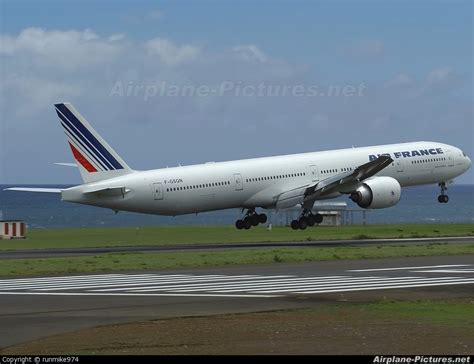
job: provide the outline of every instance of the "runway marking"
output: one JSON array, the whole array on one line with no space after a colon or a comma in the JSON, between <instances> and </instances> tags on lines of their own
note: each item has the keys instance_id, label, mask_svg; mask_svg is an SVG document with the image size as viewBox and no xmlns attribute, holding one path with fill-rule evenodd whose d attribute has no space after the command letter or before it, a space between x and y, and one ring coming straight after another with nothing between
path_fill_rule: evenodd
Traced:
<instances>
[{"instance_id":1,"label":"runway marking","mask_svg":"<svg viewBox=\"0 0 474 364\"><path fill-rule=\"evenodd\" d=\"M371 287L348 288L341 290L342 289L330 290L321 290L301 292L295 292L296 294L301 293L308 294L331 293L359 291L375 290L392 289L414 288L421 287L443 286L450 285L448 286L455 285L462 285L467 284L474 283L474 278L473 280L461 282L457 281L455 282L433 283L429 284L425 283L421 284L405 285L391 286L385 285L387 286Z\"/></svg>"},{"instance_id":2,"label":"runway marking","mask_svg":"<svg viewBox=\"0 0 474 364\"><path fill-rule=\"evenodd\" d=\"M172 296L195 297L243 297L247 298L270 297L280 297L285 295L345 292L369 290L395 289L470 284L474 283L474 277L455 275L444 276L396 275L389 276L381 275L362 276L352 275L311 276L277 275L235 275L199 274L195 275L179 274L111 274L105 275L10 279L0 280L0 295L28 294L49 295L78 296L82 295L91 296L97 295L112 296ZM471 272L470 265L445 265L443 266L426 266L430 268L450 267L455 269L436 269L416 271L422 273L438 273ZM410 270L414 267L401 267L399 268L383 268L383 270ZM464 269L456 267L470 267ZM420 269L425 267L415 267Z\"/></svg>"},{"instance_id":3,"label":"runway marking","mask_svg":"<svg viewBox=\"0 0 474 364\"><path fill-rule=\"evenodd\" d=\"M279 276L268 276L266 277L260 277L249 283L245 282L241 283L241 281L219 283L199 284L177 285L171 283L165 287L161 286L141 287L135 291L139 292L144 291L162 290L166 287L166 290L174 290L179 289L188 291L206 287L210 288L214 286L220 287L225 286L223 287L231 286L233 282L237 287L245 287L249 285L261 284L278 285L284 282L291 282L295 280L315 280L315 277L295 278L272 279ZM342 276L331 276L329 277L318 277L317 279L329 280L332 278L338 278ZM93 291L99 291L98 289Z\"/></svg>"},{"instance_id":4,"label":"runway marking","mask_svg":"<svg viewBox=\"0 0 474 364\"><path fill-rule=\"evenodd\" d=\"M174 279L170 281L166 278L150 278L146 280L141 280L137 282L133 281L126 281L122 282L112 281L100 283L93 283L77 285L72 284L51 286L46 288L40 288L37 290L63 290L78 289L87 288L87 289L99 287L116 287L145 285L155 284L159 283L161 287L172 284L178 284L194 282L192 283L196 284L201 282L218 281L232 281L237 279L233 277L223 277L219 276L217 277L203 277L188 279L189 278L179 279ZM244 281L253 279L257 279L256 276L240 276L238 281ZM260 277L258 279L262 279Z\"/></svg>"},{"instance_id":5,"label":"runway marking","mask_svg":"<svg viewBox=\"0 0 474 364\"><path fill-rule=\"evenodd\" d=\"M320 291L320 288L326 292L331 291L344 291L349 288L355 288L366 287L369 289L377 289L380 287L402 286L404 287L429 285L430 284L439 284L460 282L463 283L474 283L474 279L467 279L463 280L444 277L443 278L433 279L402 280L398 279L393 279L392 281L380 282L382 283L375 282L351 284L340 284L338 287L326 285L315 286L301 289L297 287L291 292L300 293L307 293ZM261 290L260 288L259 293L278 293L287 291L287 289ZM251 290L248 292L255 292L258 290Z\"/></svg>"},{"instance_id":6,"label":"runway marking","mask_svg":"<svg viewBox=\"0 0 474 364\"><path fill-rule=\"evenodd\" d=\"M471 265L435 265L433 266L424 266L404 267L400 267L384 268L368 269L348 270L348 272L366 272L385 271L406 270L416 269L435 268L440 268L461 267L467 267Z\"/></svg>"},{"instance_id":7,"label":"runway marking","mask_svg":"<svg viewBox=\"0 0 474 364\"><path fill-rule=\"evenodd\" d=\"M101 283L113 282L130 281L130 275L121 275L108 278L96 278L92 277L88 279L53 279L49 281L37 281L34 279L30 281L26 281L17 283L17 282L0 281L0 289L3 287L7 288L13 286L21 286L25 288L38 286L36 285L40 284L48 287L74 285L77 286L80 284L92 284L92 282ZM148 281L158 281L172 279L176 281L187 280L198 280L200 276L178 275L165 275L167 276L154 275L148 274L150 275L133 275L133 282ZM204 277L207 279L217 279L225 276L219 275L209 275ZM255 276L241 276L244 277L257 277Z\"/></svg>"},{"instance_id":8,"label":"runway marking","mask_svg":"<svg viewBox=\"0 0 474 364\"><path fill-rule=\"evenodd\" d=\"M240 294L236 295L234 294L230 295L222 294L194 294L190 293L186 294L161 293L106 293L84 292L23 292L1 292L0 295L40 295L63 296L128 296L151 297L201 297L244 298L269 298L282 297L279 295L264 295Z\"/></svg>"},{"instance_id":9,"label":"runway marking","mask_svg":"<svg viewBox=\"0 0 474 364\"><path fill-rule=\"evenodd\" d=\"M28 281L24 280L18 282L15 280L0 280L0 288L7 288L12 286L25 287L25 288L32 287L39 285L48 286L72 284L78 284L94 282L106 282L114 280L114 281L129 280L130 278L126 276L120 275L122 276L114 276L106 278L104 277L97 278L91 277L87 279L83 278L79 279L69 279L65 278L59 279L53 278L49 280L40 280L32 279ZM133 278L138 281L146 279L151 279L148 277L137 276ZM182 276L174 275L173 278L176 279L181 279Z\"/></svg>"},{"instance_id":10,"label":"runway marking","mask_svg":"<svg viewBox=\"0 0 474 364\"><path fill-rule=\"evenodd\" d=\"M421 273L448 273L457 274L474 273L474 269L441 269L439 270L426 270L414 271L412 272Z\"/></svg>"},{"instance_id":11,"label":"runway marking","mask_svg":"<svg viewBox=\"0 0 474 364\"><path fill-rule=\"evenodd\" d=\"M284 287L292 287L304 285L310 285L312 286L321 284L332 285L337 285L338 282L350 282L356 280L356 281L387 280L387 278L373 277L345 277L342 279L326 279L322 280L318 278L310 277L310 278L290 280L282 280L274 282L273 281L265 282L257 282L245 284L238 284L236 290L243 290L247 291L250 289L257 287L273 286ZM198 290L213 291L232 286L228 285L201 286L192 286L184 288L166 288L174 292L188 290ZM132 291L137 292L153 291L153 289L144 289L141 287Z\"/></svg>"},{"instance_id":12,"label":"runway marking","mask_svg":"<svg viewBox=\"0 0 474 364\"><path fill-rule=\"evenodd\" d=\"M309 282L300 284L286 285L279 285L277 290L288 291L295 291L296 289L308 287L313 288L329 286L330 287L343 287L348 285L355 286L359 283L367 282L367 284L372 286L376 286L379 282L383 284L387 284L393 281L415 281L413 277L381 278L375 278L361 277L364 279L348 279L343 281L333 282L313 283ZM232 291L242 291L243 289L239 288L223 289L222 288L218 289L207 290L205 291L212 292L224 292L228 293ZM257 287L245 287L245 292L264 291L269 288L264 286ZM177 292L179 290L173 290L173 292Z\"/></svg>"},{"instance_id":13,"label":"runway marking","mask_svg":"<svg viewBox=\"0 0 474 364\"><path fill-rule=\"evenodd\" d=\"M89 279L83 283L78 281L50 282L30 282L32 283L23 282L18 285L14 283L5 284L0 281L0 290L5 289L9 289L12 287L21 287L25 289L30 288L36 288L39 284L46 289L53 289L56 287L62 287L85 288L95 285L99 287L116 284L119 285L126 285L129 281L131 285L140 284L150 284L154 283L167 284L163 282L172 280L172 282L185 282L204 281L226 279L232 279L227 276L218 275L200 276L169 276L151 275L145 278L137 278L133 275L124 275L121 277L115 277L112 279L102 279L98 280ZM246 276L239 276L239 279L251 279L259 276Z\"/></svg>"}]
</instances>

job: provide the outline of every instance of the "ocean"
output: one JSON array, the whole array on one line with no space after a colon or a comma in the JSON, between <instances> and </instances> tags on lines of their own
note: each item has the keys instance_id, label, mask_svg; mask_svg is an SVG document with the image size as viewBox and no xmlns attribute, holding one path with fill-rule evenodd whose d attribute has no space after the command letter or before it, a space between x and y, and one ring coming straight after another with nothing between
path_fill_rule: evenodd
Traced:
<instances>
[{"instance_id":1,"label":"ocean","mask_svg":"<svg viewBox=\"0 0 474 364\"><path fill-rule=\"evenodd\" d=\"M3 215L3 219L17 219L24 220L30 228L100 227L159 225L215 225L234 224L235 220L241 216L241 211L236 209L172 217L167 217L124 212L116 213L110 210L60 201L60 195L43 193L31 193L4 191L10 185L0 185L0 210ZM367 224L429 223L474 223L474 185L450 185L448 192L450 200L447 204L438 203L437 198L439 191L438 186L424 186L410 187L402 189L402 199L396 206L390 208L377 210L367 210ZM347 202L350 209L360 209L346 196L333 200ZM286 219L281 216L269 215L274 224L283 223ZM362 214L355 211L354 216L354 223L362 223ZM35 187L58 187L45 185L41 186L35 185ZM60 187L69 187L64 185Z\"/></svg>"}]
</instances>

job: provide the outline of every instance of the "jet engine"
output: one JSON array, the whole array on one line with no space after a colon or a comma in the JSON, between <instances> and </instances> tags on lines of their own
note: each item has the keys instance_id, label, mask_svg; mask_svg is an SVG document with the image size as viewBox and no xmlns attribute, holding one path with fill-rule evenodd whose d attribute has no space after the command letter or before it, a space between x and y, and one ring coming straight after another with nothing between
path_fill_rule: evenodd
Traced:
<instances>
[{"instance_id":1,"label":"jet engine","mask_svg":"<svg viewBox=\"0 0 474 364\"><path fill-rule=\"evenodd\" d=\"M372 209L385 208L393 206L398 203L401 197L401 187L398 181L391 177L375 177L367 180L350 195L351 200L358 204L361 208Z\"/></svg>"}]
</instances>

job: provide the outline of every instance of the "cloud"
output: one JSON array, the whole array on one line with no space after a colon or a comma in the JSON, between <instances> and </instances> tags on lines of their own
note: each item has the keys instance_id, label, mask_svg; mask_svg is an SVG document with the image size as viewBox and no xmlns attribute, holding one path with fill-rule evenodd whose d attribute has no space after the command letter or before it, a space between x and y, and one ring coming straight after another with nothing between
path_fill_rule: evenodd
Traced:
<instances>
[{"instance_id":1,"label":"cloud","mask_svg":"<svg viewBox=\"0 0 474 364\"><path fill-rule=\"evenodd\" d=\"M398 86L404 86L411 85L414 81L411 77L403 73L400 73L385 83L387 87Z\"/></svg>"},{"instance_id":2,"label":"cloud","mask_svg":"<svg viewBox=\"0 0 474 364\"><path fill-rule=\"evenodd\" d=\"M66 69L71 69L79 67L85 67L108 62L116 57L122 48L115 42L124 38L118 35L111 36L107 39L101 38L89 28L82 31L71 30L67 31L50 31L39 28L28 28L21 31L19 35L15 36L5 35L0 35L0 54L2 55L20 58L23 64L26 60L30 60L36 64L44 65Z\"/></svg>"},{"instance_id":3,"label":"cloud","mask_svg":"<svg viewBox=\"0 0 474 364\"><path fill-rule=\"evenodd\" d=\"M263 63L267 61L267 56L255 45L250 44L252 45L241 45L233 47L232 50L242 59L251 62L258 62Z\"/></svg>"},{"instance_id":4,"label":"cloud","mask_svg":"<svg viewBox=\"0 0 474 364\"><path fill-rule=\"evenodd\" d=\"M375 39L365 39L352 42L351 44L342 48L342 54L353 59L362 60L378 60L384 56L385 46L383 41Z\"/></svg>"},{"instance_id":5,"label":"cloud","mask_svg":"<svg viewBox=\"0 0 474 364\"><path fill-rule=\"evenodd\" d=\"M164 63L171 66L178 65L184 63L189 62L196 59L200 53L200 48L190 45L175 46L171 41L161 38L155 38L146 42L145 47L149 55L156 56Z\"/></svg>"},{"instance_id":6,"label":"cloud","mask_svg":"<svg viewBox=\"0 0 474 364\"><path fill-rule=\"evenodd\" d=\"M163 13L159 10L155 10L148 13L147 17L152 20L161 20L163 17Z\"/></svg>"},{"instance_id":7,"label":"cloud","mask_svg":"<svg viewBox=\"0 0 474 364\"><path fill-rule=\"evenodd\" d=\"M164 18L164 13L160 10L159 9L155 9L144 14L143 13L139 14L126 14L121 17L121 19L125 22L130 25L134 25L135 26L143 24L143 22L153 22L160 21Z\"/></svg>"},{"instance_id":8,"label":"cloud","mask_svg":"<svg viewBox=\"0 0 474 364\"><path fill-rule=\"evenodd\" d=\"M404 73L400 73L386 82L385 87L390 94L396 94L401 97L413 99L425 98L428 100L438 99L440 97L450 97L452 92L458 92L470 84L469 76L460 74L450 67L437 67L418 77L410 76ZM464 93L465 96L470 93Z\"/></svg>"},{"instance_id":9,"label":"cloud","mask_svg":"<svg viewBox=\"0 0 474 364\"><path fill-rule=\"evenodd\" d=\"M435 69L430 72L427 77L427 82L430 83L438 83L447 81L453 78L453 70L449 67L441 67L436 69Z\"/></svg>"},{"instance_id":10,"label":"cloud","mask_svg":"<svg viewBox=\"0 0 474 364\"><path fill-rule=\"evenodd\" d=\"M3 78L3 82L1 89L4 94L3 99L7 101L3 108L4 115L13 115L20 120L24 118L28 120L32 120L37 124L41 119L33 117L40 112L47 112L51 110L51 105L59 101L68 101L82 96L85 90L74 83L68 83L29 76L11 75L7 75Z\"/></svg>"},{"instance_id":11,"label":"cloud","mask_svg":"<svg viewBox=\"0 0 474 364\"><path fill-rule=\"evenodd\" d=\"M52 106L57 101L71 101L135 169L142 169L203 162L207 160L221 160L329 149L351 145L370 145L413 140L437 140L460 145L469 152L469 132L457 135L455 130L472 130L472 117L470 79L459 74L454 66L444 65L416 73L403 70L379 77L379 81L367 82L363 95L354 97L332 96L296 97L289 92L284 96L243 97L245 87L249 85L255 89L261 84L282 87L317 85L324 92L328 84L323 85L312 69L274 57L258 44L228 44L218 48L199 47L190 41L180 43L156 34L145 39L135 40L128 34L101 34L91 29L62 31L28 27L17 34L0 34L0 61L3 66L0 85L2 126L9 137L1 141L8 175L0 182L17 182L22 181L51 183L79 181L65 180L65 171L48 167L52 161L68 161L69 153ZM233 90L221 95L211 92L206 97L160 95L158 88L154 97L144 99L144 89L162 82L169 86L218 87L225 81L240 87L239 96ZM124 87L122 96L113 95L111 91L118 82ZM361 74L349 83L363 82L367 75ZM24 152L18 148L18 139L29 146ZM32 158L30 150L42 150ZM344 79L334 86L344 86ZM369 54L377 55L376 47Z\"/></svg>"},{"instance_id":12,"label":"cloud","mask_svg":"<svg viewBox=\"0 0 474 364\"><path fill-rule=\"evenodd\" d=\"M108 37L107 39L110 43L111 42L121 41L125 39L126 35L122 33L118 34L114 34Z\"/></svg>"}]
</instances>

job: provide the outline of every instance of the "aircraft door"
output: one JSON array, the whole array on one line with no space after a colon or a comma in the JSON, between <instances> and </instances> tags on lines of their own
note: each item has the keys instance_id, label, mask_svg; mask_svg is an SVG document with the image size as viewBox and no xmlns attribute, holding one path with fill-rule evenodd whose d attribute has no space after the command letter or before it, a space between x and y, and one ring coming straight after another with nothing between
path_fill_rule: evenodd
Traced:
<instances>
[{"instance_id":1,"label":"aircraft door","mask_svg":"<svg viewBox=\"0 0 474 364\"><path fill-rule=\"evenodd\" d=\"M454 166L454 160L453 153L451 151L447 151L448 165L449 166Z\"/></svg>"},{"instance_id":2,"label":"aircraft door","mask_svg":"<svg viewBox=\"0 0 474 364\"><path fill-rule=\"evenodd\" d=\"M397 159L393 162L395 163L396 171L398 172L402 172L404 171L403 164L402 160L401 159Z\"/></svg>"},{"instance_id":3,"label":"aircraft door","mask_svg":"<svg viewBox=\"0 0 474 364\"><path fill-rule=\"evenodd\" d=\"M240 191L243 190L243 182L242 177L240 173L236 174L234 174L234 178L235 188L236 191Z\"/></svg>"},{"instance_id":4,"label":"aircraft door","mask_svg":"<svg viewBox=\"0 0 474 364\"><path fill-rule=\"evenodd\" d=\"M155 183L153 184L153 188L154 200L162 200L164 196L163 191L163 187L161 182L159 183Z\"/></svg>"},{"instance_id":5,"label":"aircraft door","mask_svg":"<svg viewBox=\"0 0 474 364\"><path fill-rule=\"evenodd\" d=\"M311 165L309 166L310 170L313 183L319 181L319 176L318 167L315 165Z\"/></svg>"}]
</instances>

